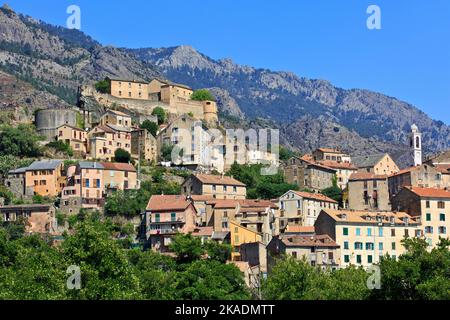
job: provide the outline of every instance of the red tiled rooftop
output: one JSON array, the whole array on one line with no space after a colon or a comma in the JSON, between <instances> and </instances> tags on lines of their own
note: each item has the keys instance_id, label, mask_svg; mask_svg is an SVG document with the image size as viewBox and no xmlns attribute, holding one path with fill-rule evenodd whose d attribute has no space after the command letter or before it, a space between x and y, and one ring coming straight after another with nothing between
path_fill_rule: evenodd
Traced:
<instances>
[{"instance_id":1,"label":"red tiled rooftop","mask_svg":"<svg viewBox=\"0 0 450 320\"><path fill-rule=\"evenodd\" d=\"M322 235L294 235L282 236L281 241L287 246L291 246L298 247L296 246L305 247L333 247L338 248L339 246L328 234L324 234Z\"/></svg>"},{"instance_id":2,"label":"red tiled rooftop","mask_svg":"<svg viewBox=\"0 0 450 320\"><path fill-rule=\"evenodd\" d=\"M245 186L245 184L237 180L232 177L226 176L217 175L197 174L198 175L194 175L198 180L205 184L227 185L238 186Z\"/></svg>"},{"instance_id":3,"label":"red tiled rooftop","mask_svg":"<svg viewBox=\"0 0 450 320\"><path fill-rule=\"evenodd\" d=\"M316 193L305 192L297 191L292 191L295 193L300 196L304 198L314 199L315 200L329 202L333 203L337 203L338 202L322 194Z\"/></svg>"},{"instance_id":4,"label":"red tiled rooftop","mask_svg":"<svg viewBox=\"0 0 450 320\"><path fill-rule=\"evenodd\" d=\"M191 201L188 201L185 196L177 195L153 195L149 200L146 210L151 211L181 211L186 209L191 203Z\"/></svg>"},{"instance_id":5,"label":"red tiled rooftop","mask_svg":"<svg viewBox=\"0 0 450 320\"><path fill-rule=\"evenodd\" d=\"M308 226L294 225L288 224L285 232L292 233L314 233L315 231L315 227L313 226Z\"/></svg>"},{"instance_id":6,"label":"red tiled rooftop","mask_svg":"<svg viewBox=\"0 0 450 320\"><path fill-rule=\"evenodd\" d=\"M318 161L318 163L330 168L337 169L358 170L357 169L357 167L352 164L353 163L345 162L341 162L329 160L321 160L323 161Z\"/></svg>"},{"instance_id":7,"label":"red tiled rooftop","mask_svg":"<svg viewBox=\"0 0 450 320\"><path fill-rule=\"evenodd\" d=\"M446 198L450 199L450 191L444 189L430 188L410 187L405 187L417 195L421 197L442 198Z\"/></svg>"},{"instance_id":8,"label":"red tiled rooftop","mask_svg":"<svg viewBox=\"0 0 450 320\"><path fill-rule=\"evenodd\" d=\"M131 172L136 172L136 171L135 167L131 164L127 163L109 162L100 162L106 170L126 171Z\"/></svg>"}]
</instances>

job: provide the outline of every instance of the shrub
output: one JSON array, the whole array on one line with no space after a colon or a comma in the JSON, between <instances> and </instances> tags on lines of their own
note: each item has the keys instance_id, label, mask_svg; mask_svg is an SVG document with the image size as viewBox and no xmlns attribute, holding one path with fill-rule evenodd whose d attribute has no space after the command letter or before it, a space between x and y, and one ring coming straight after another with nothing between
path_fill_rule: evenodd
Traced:
<instances>
[{"instance_id":1,"label":"shrub","mask_svg":"<svg viewBox=\"0 0 450 320\"><path fill-rule=\"evenodd\" d=\"M216 100L209 90L205 89L200 89L195 91L194 91L191 97L192 100L201 101L214 101Z\"/></svg>"}]
</instances>

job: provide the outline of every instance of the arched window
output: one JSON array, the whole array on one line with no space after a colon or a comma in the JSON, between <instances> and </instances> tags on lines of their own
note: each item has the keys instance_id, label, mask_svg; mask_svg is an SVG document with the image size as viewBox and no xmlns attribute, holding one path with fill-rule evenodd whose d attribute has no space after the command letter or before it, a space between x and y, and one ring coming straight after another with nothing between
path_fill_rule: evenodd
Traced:
<instances>
[{"instance_id":1,"label":"arched window","mask_svg":"<svg viewBox=\"0 0 450 320\"><path fill-rule=\"evenodd\" d=\"M416 148L420 148L420 138L418 137L416 137Z\"/></svg>"}]
</instances>

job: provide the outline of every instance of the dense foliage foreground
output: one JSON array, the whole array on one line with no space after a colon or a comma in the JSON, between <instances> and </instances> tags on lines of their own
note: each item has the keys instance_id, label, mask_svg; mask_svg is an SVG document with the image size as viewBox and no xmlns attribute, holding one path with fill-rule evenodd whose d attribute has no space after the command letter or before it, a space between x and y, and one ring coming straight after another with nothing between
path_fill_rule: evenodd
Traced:
<instances>
[{"instance_id":1,"label":"dense foliage foreground","mask_svg":"<svg viewBox=\"0 0 450 320\"><path fill-rule=\"evenodd\" d=\"M242 274L236 266L225 262L230 253L230 246L209 242L202 244L200 240L189 235L178 235L172 245L174 256L166 256L154 252L137 249L125 249L123 243L112 238L113 225L102 220L97 216L83 216L76 224L73 232L58 246L50 246L51 240L37 235L23 236L23 225L6 223L0 229L0 299L162 299L250 299L259 296L246 287ZM442 241L439 247L428 253L425 241L408 239L404 242L409 251L396 261L387 257L380 262L381 289L369 290L367 286L368 273L360 268L352 267L335 271L321 271L302 261L283 259L278 261L262 288L262 298L269 299L450 299L450 264L449 241ZM66 272L69 266L78 266L81 271L81 289L69 290L66 283L70 275Z\"/></svg>"}]
</instances>

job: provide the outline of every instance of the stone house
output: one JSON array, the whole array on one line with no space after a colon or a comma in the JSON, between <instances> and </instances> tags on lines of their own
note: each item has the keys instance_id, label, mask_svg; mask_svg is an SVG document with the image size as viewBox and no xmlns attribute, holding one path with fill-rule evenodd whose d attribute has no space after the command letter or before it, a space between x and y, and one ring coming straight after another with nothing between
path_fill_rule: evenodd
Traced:
<instances>
[{"instance_id":1,"label":"stone house","mask_svg":"<svg viewBox=\"0 0 450 320\"><path fill-rule=\"evenodd\" d=\"M287 226L292 225L313 226L316 219L321 210L327 208L338 209L338 202L324 195L317 193L313 193L290 190L278 198L278 206L280 209L279 217L276 218L280 220L279 225L282 232Z\"/></svg>"},{"instance_id":2,"label":"stone house","mask_svg":"<svg viewBox=\"0 0 450 320\"><path fill-rule=\"evenodd\" d=\"M348 208L353 210L384 211L391 211L392 209L390 204L388 184L388 175L379 175L372 173L360 172L352 174L348 183Z\"/></svg>"},{"instance_id":3,"label":"stone house","mask_svg":"<svg viewBox=\"0 0 450 320\"><path fill-rule=\"evenodd\" d=\"M55 233L57 228L56 211L55 207L53 205L45 204L26 204L22 205L9 205L0 207L0 216L2 221L7 222L12 222L22 218L26 219L26 232L31 234L36 233Z\"/></svg>"},{"instance_id":4,"label":"stone house","mask_svg":"<svg viewBox=\"0 0 450 320\"><path fill-rule=\"evenodd\" d=\"M82 129L65 124L57 128L57 134L56 138L58 141L62 141L70 146L74 152L83 157L87 151L87 133Z\"/></svg>"},{"instance_id":5,"label":"stone house","mask_svg":"<svg viewBox=\"0 0 450 320\"><path fill-rule=\"evenodd\" d=\"M269 269L271 269L275 263L275 258L279 258L282 256L291 256L299 260L306 258L306 261L313 266L319 267L323 269L329 269L333 270L339 268L341 256L340 247L329 235L324 234L322 235L282 235L272 238L271 242L267 245L268 259Z\"/></svg>"},{"instance_id":6,"label":"stone house","mask_svg":"<svg viewBox=\"0 0 450 320\"><path fill-rule=\"evenodd\" d=\"M195 174L187 178L180 188L183 195L201 195L210 196L215 199L246 199L246 188L245 184L231 177L222 175Z\"/></svg>"},{"instance_id":7,"label":"stone house","mask_svg":"<svg viewBox=\"0 0 450 320\"><path fill-rule=\"evenodd\" d=\"M158 149L157 142L156 138L149 132L145 129L134 129L131 133L131 155L134 159L139 160L140 155L140 160L144 160L148 162L157 162L157 153Z\"/></svg>"},{"instance_id":8,"label":"stone house","mask_svg":"<svg viewBox=\"0 0 450 320\"><path fill-rule=\"evenodd\" d=\"M131 116L123 112L111 109L107 109L105 113L100 119L100 125L104 126L109 125L122 126L127 127L131 127L132 125L132 121Z\"/></svg>"},{"instance_id":9,"label":"stone house","mask_svg":"<svg viewBox=\"0 0 450 320\"><path fill-rule=\"evenodd\" d=\"M337 172L335 169L310 161L296 157L291 157L283 169L286 180L289 183L298 185L300 189L308 188L314 191L321 191L333 185L333 179Z\"/></svg>"}]
</instances>

